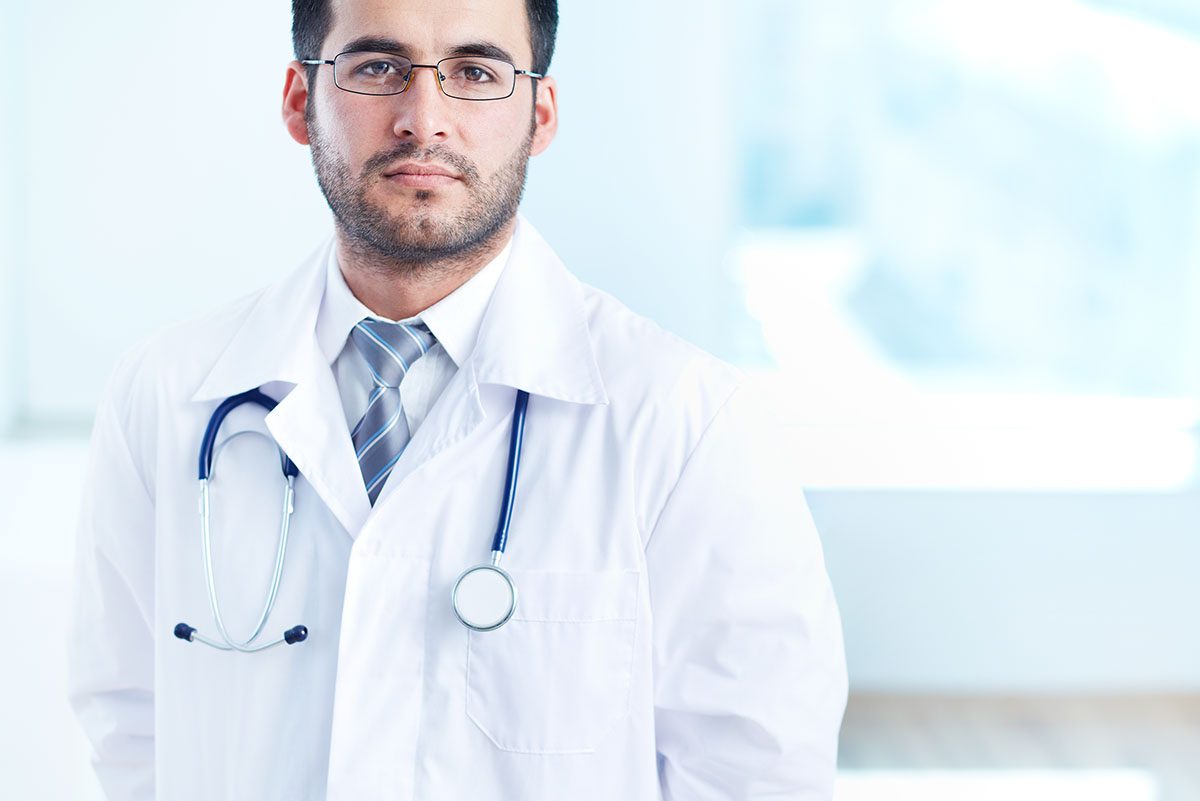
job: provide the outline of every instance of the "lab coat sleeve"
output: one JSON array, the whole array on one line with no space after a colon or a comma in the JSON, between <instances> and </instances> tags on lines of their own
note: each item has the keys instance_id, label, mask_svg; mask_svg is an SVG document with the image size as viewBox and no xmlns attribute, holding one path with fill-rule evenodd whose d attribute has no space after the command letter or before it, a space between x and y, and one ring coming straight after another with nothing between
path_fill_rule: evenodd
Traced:
<instances>
[{"instance_id":1,"label":"lab coat sleeve","mask_svg":"<svg viewBox=\"0 0 1200 801\"><path fill-rule=\"evenodd\" d=\"M130 446L129 421L134 418L130 402L132 369L127 358L111 377L95 418L77 529L72 617L68 645L68 698L93 748L93 766L109 801L151 801L154 797L154 659L152 625L154 610L154 506L152 494Z\"/></svg>"},{"instance_id":2,"label":"lab coat sleeve","mask_svg":"<svg viewBox=\"0 0 1200 801\"><path fill-rule=\"evenodd\" d=\"M840 618L824 565L822 547L787 453L780 452L759 403L740 387L716 414L697 443L649 536L646 554L652 606L656 735L661 788L664 801L732 801L736 799L827 801L833 797L838 735L848 690Z\"/></svg>"}]
</instances>

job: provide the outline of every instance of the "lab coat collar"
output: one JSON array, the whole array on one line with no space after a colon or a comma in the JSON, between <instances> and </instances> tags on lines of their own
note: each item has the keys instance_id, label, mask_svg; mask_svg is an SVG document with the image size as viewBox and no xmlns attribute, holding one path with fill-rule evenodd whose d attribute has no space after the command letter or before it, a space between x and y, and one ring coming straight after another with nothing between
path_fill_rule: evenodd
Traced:
<instances>
[{"instance_id":1,"label":"lab coat collar","mask_svg":"<svg viewBox=\"0 0 1200 801\"><path fill-rule=\"evenodd\" d=\"M509 260L498 281L479 328L478 340L466 364L474 383L505 385L538 395L581 404L607 404L607 396L596 359L581 284L565 267L534 227L519 214ZM325 285L331 240L319 248L294 273L264 290L191 400L197 402L221 399L275 381L298 384L310 377L315 366L325 365L316 336L316 319Z\"/></svg>"},{"instance_id":2,"label":"lab coat collar","mask_svg":"<svg viewBox=\"0 0 1200 801\"><path fill-rule=\"evenodd\" d=\"M253 306L204 380L191 397L193 403L222 399L276 381L297 384L310 375L314 363L312 349L316 347L316 319L324 289L325 269L333 243L332 238L317 249L292 273L261 291Z\"/></svg>"},{"instance_id":3,"label":"lab coat collar","mask_svg":"<svg viewBox=\"0 0 1200 801\"><path fill-rule=\"evenodd\" d=\"M499 279L483 319L475 349L468 363L477 384L503 384L532 394L580 404L607 404L608 399L596 359L581 282L568 271L544 239L524 217L518 214L510 261Z\"/></svg>"}]
</instances>

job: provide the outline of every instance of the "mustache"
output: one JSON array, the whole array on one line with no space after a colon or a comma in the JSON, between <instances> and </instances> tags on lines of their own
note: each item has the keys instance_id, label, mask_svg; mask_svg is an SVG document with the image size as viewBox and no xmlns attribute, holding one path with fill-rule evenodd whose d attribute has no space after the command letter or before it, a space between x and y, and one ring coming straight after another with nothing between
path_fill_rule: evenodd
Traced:
<instances>
[{"instance_id":1,"label":"mustache","mask_svg":"<svg viewBox=\"0 0 1200 801\"><path fill-rule=\"evenodd\" d=\"M376 154L363 163L362 176L366 178L381 171L398 160L410 160L420 162L437 162L453 169L460 174L466 183L475 183L480 175L472 161L444 146L436 145L426 148L422 148L412 143L406 142L388 150Z\"/></svg>"}]
</instances>

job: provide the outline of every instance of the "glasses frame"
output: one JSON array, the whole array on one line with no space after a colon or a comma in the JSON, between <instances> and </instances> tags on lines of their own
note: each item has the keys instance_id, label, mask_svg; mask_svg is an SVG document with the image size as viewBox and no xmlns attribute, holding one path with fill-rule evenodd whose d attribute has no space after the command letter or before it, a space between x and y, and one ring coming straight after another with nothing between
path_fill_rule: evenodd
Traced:
<instances>
[{"instance_id":1,"label":"glasses frame","mask_svg":"<svg viewBox=\"0 0 1200 801\"><path fill-rule=\"evenodd\" d=\"M300 59L299 63L312 66L328 65L334 67L334 84L340 90L359 95L382 97L396 96L404 93L410 84L413 72L419 68L434 69L438 87L442 94L451 99L472 102L487 102L506 99L514 95L517 77L524 75L536 80L547 76L532 71L517 69L513 63L505 60L486 56L475 56L475 58L485 58L489 60L509 64L514 70L513 81L508 94L499 97L487 98L465 98L449 94L445 89L443 82L445 78L440 67L447 61L473 57L469 56L453 56L441 59L433 65L415 64L405 56L387 51L365 50L342 51L332 59ZM363 92L347 89L339 84L337 78L336 60L342 56L355 53L378 53L404 59L410 62L409 72L404 77L403 88L396 92L377 93L373 92Z\"/></svg>"}]
</instances>

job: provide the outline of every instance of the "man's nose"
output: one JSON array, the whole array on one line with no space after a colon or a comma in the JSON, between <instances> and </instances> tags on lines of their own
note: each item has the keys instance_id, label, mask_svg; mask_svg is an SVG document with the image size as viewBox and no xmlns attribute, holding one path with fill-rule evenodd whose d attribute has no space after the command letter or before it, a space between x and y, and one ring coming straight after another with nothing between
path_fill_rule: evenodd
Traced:
<instances>
[{"instance_id":1,"label":"man's nose","mask_svg":"<svg viewBox=\"0 0 1200 801\"><path fill-rule=\"evenodd\" d=\"M451 112L450 99L441 92L436 68L418 67L414 66L405 89L397 98L397 109L394 125L394 132L397 137L421 145L439 142L447 138L448 118Z\"/></svg>"}]
</instances>

